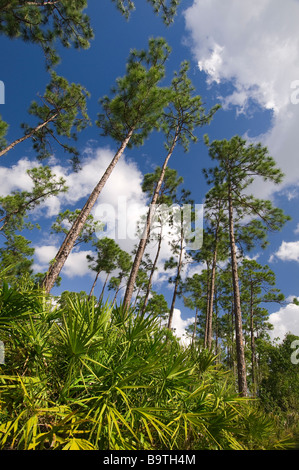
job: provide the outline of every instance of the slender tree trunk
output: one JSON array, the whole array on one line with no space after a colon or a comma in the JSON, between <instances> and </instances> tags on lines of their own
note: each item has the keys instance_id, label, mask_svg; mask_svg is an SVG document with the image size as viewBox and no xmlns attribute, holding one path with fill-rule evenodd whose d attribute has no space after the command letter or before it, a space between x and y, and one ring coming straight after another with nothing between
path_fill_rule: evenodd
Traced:
<instances>
[{"instance_id":1,"label":"slender tree trunk","mask_svg":"<svg viewBox=\"0 0 299 470\"><path fill-rule=\"evenodd\" d=\"M234 228L233 207L232 205L231 190L229 187L229 195L228 199L229 207L229 230L231 249L232 277L233 283L234 305L235 322L236 340L237 359L238 381L239 392L241 396L247 396L247 385L246 370L245 355L243 339L243 333L242 320L240 296L238 270L235 239Z\"/></svg>"},{"instance_id":2,"label":"slender tree trunk","mask_svg":"<svg viewBox=\"0 0 299 470\"><path fill-rule=\"evenodd\" d=\"M12 150L15 146L31 137L40 130L52 121L57 117L59 113L57 112L54 114L48 119L41 124L37 126L33 129L27 134L20 138L15 140L15 141L10 144L4 149L0 151L0 157L7 153L8 151Z\"/></svg>"},{"instance_id":3,"label":"slender tree trunk","mask_svg":"<svg viewBox=\"0 0 299 470\"><path fill-rule=\"evenodd\" d=\"M216 273L217 255L218 227L217 227L215 235L215 246L213 256L211 275L210 284L209 295L208 314L208 318L207 320L208 324L207 333L207 346L208 350L211 350L213 333L212 323L213 321L213 307L214 301L215 281Z\"/></svg>"},{"instance_id":4,"label":"slender tree trunk","mask_svg":"<svg viewBox=\"0 0 299 470\"><path fill-rule=\"evenodd\" d=\"M209 312L210 294L209 290L210 286L210 268L209 263L210 262L206 261L207 281L207 286L206 303L207 301L206 310L206 319L205 326L204 345L204 349L208 348L207 347L208 338L209 330L208 332L209 324Z\"/></svg>"},{"instance_id":5,"label":"slender tree trunk","mask_svg":"<svg viewBox=\"0 0 299 470\"><path fill-rule=\"evenodd\" d=\"M218 311L218 296L217 289L215 289L215 354L218 355L218 351L220 354L220 350L218 342L219 340L219 330ZM218 362L220 363L220 359L218 356L217 361Z\"/></svg>"},{"instance_id":6,"label":"slender tree trunk","mask_svg":"<svg viewBox=\"0 0 299 470\"><path fill-rule=\"evenodd\" d=\"M100 297L99 298L99 303L101 302L103 298L104 292L108 279L110 275L110 273L107 274L104 284L103 285L103 286Z\"/></svg>"},{"instance_id":7,"label":"slender tree trunk","mask_svg":"<svg viewBox=\"0 0 299 470\"><path fill-rule=\"evenodd\" d=\"M115 292L115 293L112 303L112 307L113 307L116 301L117 296L121 288L120 285L119 285Z\"/></svg>"},{"instance_id":8,"label":"slender tree trunk","mask_svg":"<svg viewBox=\"0 0 299 470\"><path fill-rule=\"evenodd\" d=\"M74 223L64 240L56 255L53 263L51 264L43 282L43 287L47 293L51 290L75 243L84 226L87 219L98 197L112 172L123 153L134 131L132 128L122 143L120 147L98 183L95 187Z\"/></svg>"},{"instance_id":9,"label":"slender tree trunk","mask_svg":"<svg viewBox=\"0 0 299 470\"><path fill-rule=\"evenodd\" d=\"M230 350L231 356L231 367L233 372L233 376L235 376L235 350L234 346L235 342L235 337L234 318L234 303L232 302L230 318L231 322L231 346Z\"/></svg>"},{"instance_id":10,"label":"slender tree trunk","mask_svg":"<svg viewBox=\"0 0 299 470\"><path fill-rule=\"evenodd\" d=\"M251 285L250 290L251 288L250 297L250 326L251 348L251 362L252 372L251 370L252 381L254 392L256 393L257 382L256 377L256 357L255 348L254 327L254 313L253 292L253 286L251 282Z\"/></svg>"},{"instance_id":11,"label":"slender tree trunk","mask_svg":"<svg viewBox=\"0 0 299 470\"><path fill-rule=\"evenodd\" d=\"M100 273L100 271L96 273L96 277L95 278L89 294L88 299L90 299L92 295L96 284Z\"/></svg>"},{"instance_id":12,"label":"slender tree trunk","mask_svg":"<svg viewBox=\"0 0 299 470\"><path fill-rule=\"evenodd\" d=\"M182 267L183 244L183 238L184 240L183 233L183 228L181 228L181 232L180 249L178 265L176 278L175 283L174 291L170 310L169 314L168 327L169 331L171 329L172 325L173 316L175 304L180 277L180 275Z\"/></svg>"},{"instance_id":13,"label":"slender tree trunk","mask_svg":"<svg viewBox=\"0 0 299 470\"><path fill-rule=\"evenodd\" d=\"M168 153L161 170L161 174L154 193L152 199L147 215L146 224L143 235L139 243L128 281L126 290L124 298L124 306L129 307L132 298L135 282L145 249L150 231L153 215L155 207L164 178L167 165L176 145L179 134L179 130L177 129L172 145Z\"/></svg>"},{"instance_id":14,"label":"slender tree trunk","mask_svg":"<svg viewBox=\"0 0 299 470\"><path fill-rule=\"evenodd\" d=\"M135 300L133 306L133 310L136 306L137 302L141 289L141 287L139 287L136 294Z\"/></svg>"},{"instance_id":15,"label":"slender tree trunk","mask_svg":"<svg viewBox=\"0 0 299 470\"><path fill-rule=\"evenodd\" d=\"M194 346L196 334L197 326L198 309L199 308L196 308L195 317L194 327L193 332L191 344L192 348Z\"/></svg>"},{"instance_id":16,"label":"slender tree trunk","mask_svg":"<svg viewBox=\"0 0 299 470\"><path fill-rule=\"evenodd\" d=\"M142 309L141 314L144 314L147 305L150 292L151 289L153 276L155 271L156 267L158 261L161 248L162 240L162 229L161 227L161 232L159 236L158 246L155 258L151 271L148 284Z\"/></svg>"}]
</instances>

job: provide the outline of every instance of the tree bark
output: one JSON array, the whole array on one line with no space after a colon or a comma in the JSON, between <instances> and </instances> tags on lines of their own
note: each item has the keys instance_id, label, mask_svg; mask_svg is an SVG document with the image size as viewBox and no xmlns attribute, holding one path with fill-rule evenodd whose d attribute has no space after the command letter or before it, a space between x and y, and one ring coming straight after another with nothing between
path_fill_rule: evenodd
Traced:
<instances>
[{"instance_id":1,"label":"tree bark","mask_svg":"<svg viewBox=\"0 0 299 470\"><path fill-rule=\"evenodd\" d=\"M101 303L103 298L104 293L107 282L110 275L110 273L107 274L104 284L103 283L103 287L99 298L99 303Z\"/></svg>"},{"instance_id":2,"label":"tree bark","mask_svg":"<svg viewBox=\"0 0 299 470\"><path fill-rule=\"evenodd\" d=\"M137 250L129 278L124 298L124 306L129 307L132 298L135 282L145 249L150 231L153 215L156 203L159 195L160 189L164 179L166 168L169 160L174 150L179 135L179 131L177 128L173 141L172 145L168 153L161 170L161 174L154 193L152 199L147 215L146 224L143 236L140 240Z\"/></svg>"},{"instance_id":3,"label":"tree bark","mask_svg":"<svg viewBox=\"0 0 299 470\"><path fill-rule=\"evenodd\" d=\"M162 229L161 227L161 232L159 236L158 246L155 258L151 271L148 284L142 309L141 314L144 314L147 305L150 292L151 289L153 276L155 271L156 267L159 257L162 241Z\"/></svg>"},{"instance_id":4,"label":"tree bark","mask_svg":"<svg viewBox=\"0 0 299 470\"><path fill-rule=\"evenodd\" d=\"M174 291L170 310L169 314L168 327L169 331L171 329L172 325L173 316L178 287L182 265L183 245L183 228L181 228L180 252L179 257L177 272L175 283Z\"/></svg>"},{"instance_id":5,"label":"tree bark","mask_svg":"<svg viewBox=\"0 0 299 470\"><path fill-rule=\"evenodd\" d=\"M196 306L195 319L193 333L192 337L191 346L194 347L195 340L196 336L197 325L198 309Z\"/></svg>"},{"instance_id":6,"label":"tree bark","mask_svg":"<svg viewBox=\"0 0 299 470\"><path fill-rule=\"evenodd\" d=\"M229 230L231 250L232 276L233 283L234 305L236 340L237 361L238 381L239 394L244 397L247 396L247 385L246 370L245 355L243 337L242 318L240 297L239 284L238 270L235 239L234 228L233 208L232 204L231 189L229 186L228 202L229 206Z\"/></svg>"},{"instance_id":7,"label":"tree bark","mask_svg":"<svg viewBox=\"0 0 299 470\"><path fill-rule=\"evenodd\" d=\"M48 119L41 124L37 126L33 129L29 133L18 139L17 139L6 147L6 148L0 151L0 157L2 156L15 147L15 146L31 137L37 132L48 124L52 121L57 117L59 113L57 112L54 114Z\"/></svg>"},{"instance_id":8,"label":"tree bark","mask_svg":"<svg viewBox=\"0 0 299 470\"><path fill-rule=\"evenodd\" d=\"M254 392L256 392L256 357L255 348L254 327L254 312L253 291L253 286L251 282L250 291L250 326L251 348L251 366L252 368L251 373L252 381Z\"/></svg>"},{"instance_id":9,"label":"tree bark","mask_svg":"<svg viewBox=\"0 0 299 470\"><path fill-rule=\"evenodd\" d=\"M207 280L207 285L206 302L207 302L206 309L206 318L205 329L204 342L204 346L205 350L207 348L208 336L209 320L208 322L209 316L209 312L210 294L209 290L210 286L210 268L208 260L206 260L206 264Z\"/></svg>"},{"instance_id":10,"label":"tree bark","mask_svg":"<svg viewBox=\"0 0 299 470\"><path fill-rule=\"evenodd\" d=\"M89 301L92 295L97 281L100 273L100 272L99 270L96 274L96 277L95 278L89 294L88 299Z\"/></svg>"},{"instance_id":11,"label":"tree bark","mask_svg":"<svg viewBox=\"0 0 299 470\"><path fill-rule=\"evenodd\" d=\"M46 292L50 292L55 283L55 282L71 251L80 233L84 226L88 216L90 213L96 201L104 186L124 151L133 133L134 129L131 129L126 137L98 183L93 190L81 211L70 230L66 236L60 248L57 253L53 263L51 264L43 282L43 287Z\"/></svg>"},{"instance_id":12,"label":"tree bark","mask_svg":"<svg viewBox=\"0 0 299 470\"><path fill-rule=\"evenodd\" d=\"M207 349L211 351L213 332L213 308L214 302L215 280L216 275L217 253L218 230L218 227L217 227L215 235L215 246L213 256L211 275L210 283L209 296L208 310L207 329Z\"/></svg>"}]
</instances>

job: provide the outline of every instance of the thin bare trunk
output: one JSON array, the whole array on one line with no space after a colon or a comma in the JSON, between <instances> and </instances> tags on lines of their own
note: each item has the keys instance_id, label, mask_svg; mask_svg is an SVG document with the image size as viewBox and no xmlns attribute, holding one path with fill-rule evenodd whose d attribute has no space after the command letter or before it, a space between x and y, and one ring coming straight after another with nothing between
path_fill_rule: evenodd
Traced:
<instances>
[{"instance_id":1,"label":"thin bare trunk","mask_svg":"<svg viewBox=\"0 0 299 470\"><path fill-rule=\"evenodd\" d=\"M99 298L99 302L100 304L103 298L104 292L108 279L110 275L110 273L107 274L104 284L103 285L103 286L100 297Z\"/></svg>"},{"instance_id":2,"label":"thin bare trunk","mask_svg":"<svg viewBox=\"0 0 299 470\"><path fill-rule=\"evenodd\" d=\"M180 250L178 264L174 290L171 306L169 314L168 327L168 329L171 329L172 325L173 316L175 304L178 288L180 277L182 267L183 247L184 235L183 231L183 227L181 227L181 231Z\"/></svg>"},{"instance_id":3,"label":"thin bare trunk","mask_svg":"<svg viewBox=\"0 0 299 470\"><path fill-rule=\"evenodd\" d=\"M209 263L210 262L206 261L207 282L207 287L206 300L207 304L206 307L206 319L205 326L204 345L205 350L207 347L208 338L209 318L209 312L210 294L209 290L210 286L210 270Z\"/></svg>"},{"instance_id":4,"label":"thin bare trunk","mask_svg":"<svg viewBox=\"0 0 299 470\"><path fill-rule=\"evenodd\" d=\"M113 307L116 301L119 290L120 292L121 287L119 285L117 289L116 289L114 297L112 303L112 307Z\"/></svg>"},{"instance_id":5,"label":"thin bare trunk","mask_svg":"<svg viewBox=\"0 0 299 470\"><path fill-rule=\"evenodd\" d=\"M210 287L209 291L210 293L209 297L208 312L208 319L207 340L207 346L208 350L211 350L213 333L213 307L214 303L215 281L216 274L217 252L217 232L216 234L216 240L215 242L216 244L213 255L212 269L211 272Z\"/></svg>"},{"instance_id":6,"label":"thin bare trunk","mask_svg":"<svg viewBox=\"0 0 299 470\"><path fill-rule=\"evenodd\" d=\"M89 294L88 299L90 299L92 295L96 284L99 276L100 272L97 272L92 286Z\"/></svg>"},{"instance_id":7,"label":"thin bare trunk","mask_svg":"<svg viewBox=\"0 0 299 470\"><path fill-rule=\"evenodd\" d=\"M161 174L154 193L152 199L147 215L146 224L143 235L140 240L137 250L129 278L124 298L124 306L129 307L132 298L135 282L145 249L149 235L154 212L161 186L163 182L168 162L174 150L179 134L179 129L177 129L172 145L169 152L166 157L163 165L161 170Z\"/></svg>"},{"instance_id":8,"label":"thin bare trunk","mask_svg":"<svg viewBox=\"0 0 299 470\"><path fill-rule=\"evenodd\" d=\"M229 230L231 249L232 277L233 283L234 305L235 322L236 340L237 361L238 377L238 385L240 396L247 396L247 388L246 367L244 346L243 337L242 317L239 286L238 267L237 261L234 228L234 224L232 200L230 190L229 191Z\"/></svg>"},{"instance_id":9,"label":"thin bare trunk","mask_svg":"<svg viewBox=\"0 0 299 470\"><path fill-rule=\"evenodd\" d=\"M196 308L195 319L193 332L191 344L192 348L194 346L196 334L197 326L198 309L199 308Z\"/></svg>"},{"instance_id":10,"label":"thin bare trunk","mask_svg":"<svg viewBox=\"0 0 299 470\"><path fill-rule=\"evenodd\" d=\"M9 151L13 149L15 146L31 137L40 130L52 121L57 117L59 113L57 112L54 114L48 119L41 124L37 126L33 129L27 134L20 138L15 140L15 141L10 144L4 149L0 151L0 157L4 155Z\"/></svg>"},{"instance_id":11,"label":"thin bare trunk","mask_svg":"<svg viewBox=\"0 0 299 470\"><path fill-rule=\"evenodd\" d=\"M161 227L161 232L159 236L158 246L155 258L151 271L148 284L142 309L141 314L144 314L148 301L149 296L152 284L152 281L153 277L157 264L158 261L161 248L162 240L162 229Z\"/></svg>"},{"instance_id":12,"label":"thin bare trunk","mask_svg":"<svg viewBox=\"0 0 299 470\"><path fill-rule=\"evenodd\" d=\"M253 286L251 283L250 290L250 326L251 348L251 365L252 369L251 371L252 381L254 392L256 392L257 383L256 376L256 357L255 348L254 327L254 313L253 292Z\"/></svg>"},{"instance_id":13,"label":"thin bare trunk","mask_svg":"<svg viewBox=\"0 0 299 470\"><path fill-rule=\"evenodd\" d=\"M95 187L67 235L66 236L62 244L55 257L54 261L49 268L43 282L43 287L46 292L50 292L74 245L83 228L90 213L97 199L116 165L123 153L133 133L133 129L131 129L126 138L122 143L120 147L98 183Z\"/></svg>"}]
</instances>

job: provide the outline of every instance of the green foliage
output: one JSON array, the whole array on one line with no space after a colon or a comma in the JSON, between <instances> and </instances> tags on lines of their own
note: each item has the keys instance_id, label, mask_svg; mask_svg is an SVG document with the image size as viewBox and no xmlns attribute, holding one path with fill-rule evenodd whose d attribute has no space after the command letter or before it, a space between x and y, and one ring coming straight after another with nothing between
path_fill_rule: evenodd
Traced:
<instances>
[{"instance_id":1,"label":"green foliage","mask_svg":"<svg viewBox=\"0 0 299 470\"><path fill-rule=\"evenodd\" d=\"M51 228L53 233L60 233L67 234L71 226L77 218L81 211L80 209L76 209L75 211L71 211L68 209L58 215L55 222L53 223ZM93 214L89 214L83 229L76 242L74 245L75 246L82 243L87 243L93 240L96 233L103 230L103 223L99 221L94 220Z\"/></svg>"},{"instance_id":2,"label":"green foliage","mask_svg":"<svg viewBox=\"0 0 299 470\"><path fill-rule=\"evenodd\" d=\"M299 399L299 369L297 361L292 361L292 355L294 355L294 350L292 347L292 343L299 340L299 337L287 333L282 343L275 346L269 346L265 353L267 354L268 370L268 374L262 381L260 393L264 407L269 411L273 411L273 407L276 411L279 409L284 412L297 415L298 419ZM297 347L298 350L298 342Z\"/></svg>"},{"instance_id":3,"label":"green foliage","mask_svg":"<svg viewBox=\"0 0 299 470\"><path fill-rule=\"evenodd\" d=\"M3 245L0 249L0 269L9 268L9 281L13 284L19 281L17 280L27 273L32 274L32 269L34 249L31 245L31 241L23 236L12 232L6 236L5 241Z\"/></svg>"},{"instance_id":4,"label":"green foliage","mask_svg":"<svg viewBox=\"0 0 299 470\"><path fill-rule=\"evenodd\" d=\"M75 169L78 164L78 152L75 147L69 145L68 141L71 139L76 140L78 131L79 133L90 124L87 112L87 105L86 101L89 96L88 92L81 84L69 83L64 77L58 76L53 70L51 73L51 81L47 86L45 92L41 98L41 102L33 101L30 106L28 113L38 118L38 123L34 128L26 124L21 125L25 130L25 135L32 135L33 147L36 151L39 159L43 159L49 157L53 152L51 145L52 141L58 143L64 150L72 155L72 159ZM65 140L61 141L62 136Z\"/></svg>"},{"instance_id":5,"label":"green foliage","mask_svg":"<svg viewBox=\"0 0 299 470\"><path fill-rule=\"evenodd\" d=\"M64 47L87 48L89 47L89 42L93 35L88 16L82 12L87 6L87 0L74 0L71 2L67 0L34 2L25 0L13 0L8 2L4 0L0 1L0 33L4 34L11 38L20 38L25 41L40 45L45 53L46 62L48 67L59 62L59 57L54 47L55 42L57 38Z\"/></svg>"},{"instance_id":6,"label":"green foliage","mask_svg":"<svg viewBox=\"0 0 299 470\"><path fill-rule=\"evenodd\" d=\"M0 118L0 150L1 150L6 147L6 143L7 145L5 137L8 130L8 124L1 119L1 115Z\"/></svg>"},{"instance_id":7,"label":"green foliage","mask_svg":"<svg viewBox=\"0 0 299 470\"><path fill-rule=\"evenodd\" d=\"M27 291L26 295L19 295L3 281L0 292L1 317L0 338L5 344L6 361L0 370L0 395L1 403L0 448L5 449L88 449L123 449L127 450L150 449L234 449L275 448L280 442L263 431L270 425L250 411L250 403L237 397L228 384L227 373L214 364L214 357L200 354L194 362L188 349L184 349L167 330L167 341L156 316L139 317L121 305L112 309L109 304L97 305L85 295L65 294L63 303L54 305L52 299L37 291Z\"/></svg>"},{"instance_id":8,"label":"green foliage","mask_svg":"<svg viewBox=\"0 0 299 470\"><path fill-rule=\"evenodd\" d=\"M157 14L161 13L163 21L166 25L170 25L173 21L176 13L177 8L180 4L180 0L169 0L171 1L163 0L147 0L153 7L155 13ZM135 8L135 3L131 0L111 0L115 2L118 9L128 20L130 14Z\"/></svg>"},{"instance_id":9,"label":"green foliage","mask_svg":"<svg viewBox=\"0 0 299 470\"><path fill-rule=\"evenodd\" d=\"M214 106L206 115L201 95L194 95L195 89L191 81L188 76L189 66L188 61L183 61L179 72L175 72L171 85L171 97L169 105L165 110L162 128L166 137L165 148L170 151L174 142L179 143L186 152L189 148L190 142L197 142L198 139L194 132L196 128L209 124L216 111L219 109L219 105Z\"/></svg>"},{"instance_id":10,"label":"green foliage","mask_svg":"<svg viewBox=\"0 0 299 470\"><path fill-rule=\"evenodd\" d=\"M109 135L118 142L123 142L130 132L134 131L129 143L129 147L133 145L141 145L145 139L153 129L159 128L163 109L168 102L169 97L169 93L168 89L159 87L158 84L164 77L165 69L164 65L170 53L170 49L164 38L150 38L148 50L132 50L128 59L126 69L126 75L117 79L116 84L112 89L112 98L105 96L99 100L104 113L98 115L97 125L102 129L102 134L105 136Z\"/></svg>"},{"instance_id":11,"label":"green foliage","mask_svg":"<svg viewBox=\"0 0 299 470\"><path fill-rule=\"evenodd\" d=\"M269 155L268 149L260 144L249 144L239 136L235 136L230 140L215 141L210 144L206 138L206 142L209 148L209 154L212 160L215 161L217 166L202 170L208 183L213 185L207 196L208 200L212 199L226 201L230 198L235 212L234 219L236 225L247 216L250 216L251 220L248 225L251 229L251 238L256 237L263 240L267 231L279 231L290 217L285 215L281 209L273 206L270 200L263 200L255 198L252 194L248 194L248 188L257 177L261 178L265 181L270 181L276 184L280 184L284 176L279 168L277 168L275 160ZM247 242L249 243L250 236L247 235ZM249 234L245 231L244 236Z\"/></svg>"},{"instance_id":12,"label":"green foliage","mask_svg":"<svg viewBox=\"0 0 299 470\"><path fill-rule=\"evenodd\" d=\"M178 176L177 170L166 167L165 173L163 181L159 192L159 196L157 200L157 204L168 204L170 205L174 203L175 198L178 186L183 183L183 178ZM148 196L153 196L162 171L161 167L156 167L154 172L145 174L143 178L142 189Z\"/></svg>"},{"instance_id":13,"label":"green foliage","mask_svg":"<svg viewBox=\"0 0 299 470\"><path fill-rule=\"evenodd\" d=\"M28 213L37 207L49 197L58 195L61 192L66 192L68 188L65 185L65 180L62 178L57 178L53 173L49 166L39 166L28 170L27 173L32 182L32 189L29 191L12 191L10 195L4 197L0 197L0 231L2 231L8 236L14 231L23 229L25 225L25 220L28 216Z\"/></svg>"}]
</instances>

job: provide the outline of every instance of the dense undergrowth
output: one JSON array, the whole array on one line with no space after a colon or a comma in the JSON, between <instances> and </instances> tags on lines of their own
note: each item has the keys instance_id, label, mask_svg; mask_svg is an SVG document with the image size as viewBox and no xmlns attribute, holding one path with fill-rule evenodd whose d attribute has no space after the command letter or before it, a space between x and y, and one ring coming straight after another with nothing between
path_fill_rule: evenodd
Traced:
<instances>
[{"instance_id":1,"label":"dense undergrowth","mask_svg":"<svg viewBox=\"0 0 299 470\"><path fill-rule=\"evenodd\" d=\"M99 305L83 296L72 293L59 302L37 290L27 287L15 288L2 281L0 297L0 338L5 347L5 363L0 366L0 449L105 449L150 450L173 449L241 449L282 449L292 447L292 439L278 429L273 419L262 411L257 401L241 398L236 394L232 375L206 351L183 347L169 331L162 328L157 318L140 316L122 306L111 307L108 303Z\"/></svg>"}]
</instances>

